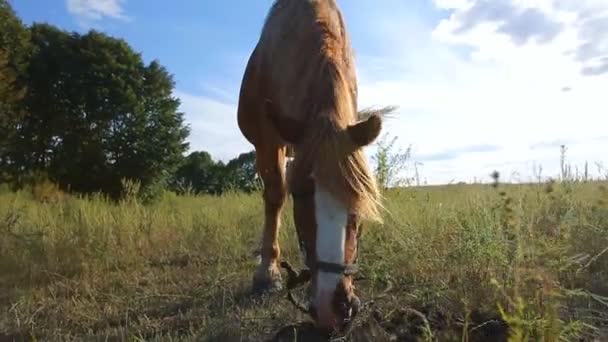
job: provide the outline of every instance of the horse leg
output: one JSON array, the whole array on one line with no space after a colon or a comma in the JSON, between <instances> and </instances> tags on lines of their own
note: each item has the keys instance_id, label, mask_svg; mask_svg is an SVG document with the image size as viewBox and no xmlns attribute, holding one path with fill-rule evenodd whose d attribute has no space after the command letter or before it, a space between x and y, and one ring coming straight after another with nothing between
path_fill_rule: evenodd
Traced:
<instances>
[{"instance_id":1,"label":"horse leg","mask_svg":"<svg viewBox=\"0 0 608 342\"><path fill-rule=\"evenodd\" d=\"M261 176L264 186L263 194L265 210L264 211L264 228L262 238L261 263L257 268L254 274L253 285L254 292L260 292L273 291L282 289L282 280L279 266L280 250L278 239L278 234L281 222L280 215L286 199L285 159L286 147L274 142L268 146L262 146L256 147L256 161L258 172Z\"/></svg>"},{"instance_id":2,"label":"horse leg","mask_svg":"<svg viewBox=\"0 0 608 342\"><path fill-rule=\"evenodd\" d=\"M279 266L280 250L278 239L278 233L280 225L280 214L286 198L285 161L286 147L273 127L268 115L274 108L265 101L268 97L265 90L267 86L259 67L258 49L257 45L250 57L245 70L240 91L237 115L238 126L246 139L255 146L256 154L256 165L258 173L262 179L264 186L263 198L264 202L264 226L262 236L261 263L255 270L253 278L253 291L257 293L282 289Z\"/></svg>"}]
</instances>

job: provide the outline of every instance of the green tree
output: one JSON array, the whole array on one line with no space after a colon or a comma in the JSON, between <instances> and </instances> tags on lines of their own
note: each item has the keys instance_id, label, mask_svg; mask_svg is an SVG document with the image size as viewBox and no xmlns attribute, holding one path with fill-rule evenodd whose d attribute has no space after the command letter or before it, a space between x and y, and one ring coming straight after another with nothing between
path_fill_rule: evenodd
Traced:
<instances>
[{"instance_id":1,"label":"green tree","mask_svg":"<svg viewBox=\"0 0 608 342\"><path fill-rule=\"evenodd\" d=\"M226 166L227 179L231 182L229 185L241 191L248 192L254 191L258 188L256 164L256 155L254 150L249 152L240 154L237 158L231 160Z\"/></svg>"},{"instance_id":2,"label":"green tree","mask_svg":"<svg viewBox=\"0 0 608 342\"><path fill-rule=\"evenodd\" d=\"M212 186L215 181L214 177L216 176L216 164L213 160L210 154L204 151L196 151L187 156L182 164L176 171L171 183L171 188L179 193L182 193L189 189L197 193L211 193Z\"/></svg>"},{"instance_id":3,"label":"green tree","mask_svg":"<svg viewBox=\"0 0 608 342\"><path fill-rule=\"evenodd\" d=\"M257 189L257 181L255 161L255 151L240 154L238 157L231 160L226 164L221 161L215 162L212 158L209 153L202 151L192 153L186 157L184 162L176 172L171 183L172 190L182 193L189 189L195 193L199 193L219 195L230 189L235 189L240 191L249 192Z\"/></svg>"},{"instance_id":4,"label":"green tree","mask_svg":"<svg viewBox=\"0 0 608 342\"><path fill-rule=\"evenodd\" d=\"M21 102L25 94L26 89L24 81L24 74L30 50L29 32L25 26L15 14L9 3L5 0L0 0L0 182L7 181L9 169L14 167L14 163L9 156L15 145L15 133L24 113L24 109Z\"/></svg>"},{"instance_id":5,"label":"green tree","mask_svg":"<svg viewBox=\"0 0 608 342\"><path fill-rule=\"evenodd\" d=\"M35 24L30 28L34 50L27 72L28 92L26 98L28 114L21 123L18 136L20 149L16 151L14 158L22 169L47 172L51 178L66 188L80 192L102 191L117 196L121 189L121 179L129 179L140 182L143 193L161 188L176 169L188 145L184 142L190 131L183 123L183 113L178 112L179 100L171 96L174 85L172 76L156 61L144 66L141 56L133 51L126 42L92 30L84 35L68 33L48 24Z\"/></svg>"}]
</instances>

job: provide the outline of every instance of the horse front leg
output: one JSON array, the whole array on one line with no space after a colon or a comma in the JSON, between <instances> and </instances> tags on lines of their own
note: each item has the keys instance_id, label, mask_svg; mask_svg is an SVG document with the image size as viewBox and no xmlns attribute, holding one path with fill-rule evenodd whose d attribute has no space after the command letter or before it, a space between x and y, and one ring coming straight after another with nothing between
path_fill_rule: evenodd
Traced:
<instances>
[{"instance_id":1,"label":"horse front leg","mask_svg":"<svg viewBox=\"0 0 608 342\"><path fill-rule=\"evenodd\" d=\"M285 153L286 151L284 146L278 145L274 146L258 148L256 152L256 164L264 185L263 197L264 201L264 227L262 237L261 263L255 271L253 279L253 292L260 293L277 291L282 289L282 279L279 266L280 254L280 248L278 240L278 235L281 223L280 215L286 199L285 160Z\"/></svg>"}]
</instances>

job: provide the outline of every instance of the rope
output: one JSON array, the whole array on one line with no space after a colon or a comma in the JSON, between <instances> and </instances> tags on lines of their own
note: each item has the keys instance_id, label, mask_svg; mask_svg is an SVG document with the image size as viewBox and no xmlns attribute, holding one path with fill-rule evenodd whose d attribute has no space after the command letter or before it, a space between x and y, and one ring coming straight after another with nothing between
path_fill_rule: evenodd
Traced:
<instances>
[{"instance_id":1,"label":"rope","mask_svg":"<svg viewBox=\"0 0 608 342\"><path fill-rule=\"evenodd\" d=\"M287 298L297 309L306 314L310 314L310 309L305 305L296 299L291 291L294 289L299 287L308 282L311 278L311 274L310 270L306 269L298 272L288 261L282 261L280 266L286 270L288 275L286 288L287 290ZM353 317L346 325L340 337L336 337L330 341L341 341L352 332L352 330L355 326L354 322L359 314L367 310L375 304L377 300L386 296L393 288L392 282L387 281L387 286L382 292L369 300L361 304L358 308L354 308ZM359 277L353 280L361 280L366 279L363 277Z\"/></svg>"}]
</instances>

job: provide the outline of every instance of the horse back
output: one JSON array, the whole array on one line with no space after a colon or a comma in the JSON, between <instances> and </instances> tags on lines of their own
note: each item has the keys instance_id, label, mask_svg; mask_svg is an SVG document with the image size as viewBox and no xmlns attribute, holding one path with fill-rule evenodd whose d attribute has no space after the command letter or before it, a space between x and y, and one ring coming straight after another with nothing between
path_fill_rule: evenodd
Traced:
<instances>
[{"instance_id":1,"label":"horse back","mask_svg":"<svg viewBox=\"0 0 608 342\"><path fill-rule=\"evenodd\" d=\"M356 77L352 50L341 13L334 0L278 0L273 5L264 24L256 49L260 72L264 75L264 88L268 90L266 95L280 115L299 120L305 120L307 116L319 114L315 104L323 103L322 97L335 90L337 80L328 70L338 70L346 81L348 90L356 109Z\"/></svg>"}]
</instances>

